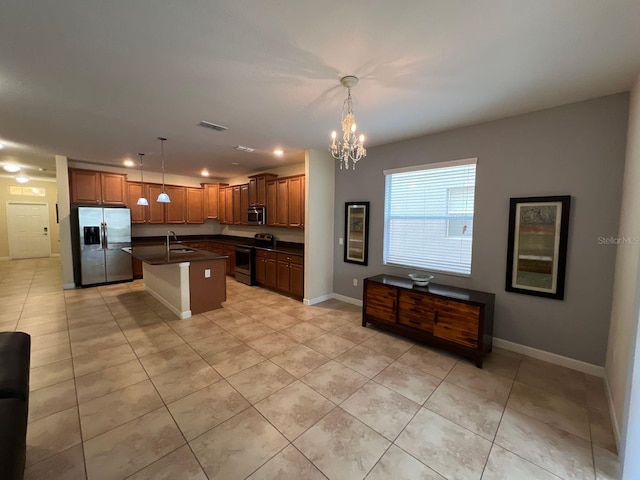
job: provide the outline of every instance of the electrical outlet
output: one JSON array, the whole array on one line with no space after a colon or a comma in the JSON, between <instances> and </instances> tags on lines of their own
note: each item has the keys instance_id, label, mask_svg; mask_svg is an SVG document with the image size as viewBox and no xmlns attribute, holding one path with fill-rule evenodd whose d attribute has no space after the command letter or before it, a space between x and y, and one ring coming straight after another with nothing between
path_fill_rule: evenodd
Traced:
<instances>
[{"instance_id":1,"label":"electrical outlet","mask_svg":"<svg viewBox=\"0 0 640 480\"><path fill-rule=\"evenodd\" d=\"M205 272L205 278L210 278L211 276L211 270L209 269L205 269L204 274Z\"/></svg>"},{"instance_id":2,"label":"electrical outlet","mask_svg":"<svg viewBox=\"0 0 640 480\"><path fill-rule=\"evenodd\" d=\"M339 240L339 245L343 245L344 242L342 237L340 237Z\"/></svg>"},{"instance_id":3,"label":"electrical outlet","mask_svg":"<svg viewBox=\"0 0 640 480\"><path fill-rule=\"evenodd\" d=\"M358 284L358 280L359 279L355 278L353 280L353 286L356 286L357 288Z\"/></svg>"}]
</instances>

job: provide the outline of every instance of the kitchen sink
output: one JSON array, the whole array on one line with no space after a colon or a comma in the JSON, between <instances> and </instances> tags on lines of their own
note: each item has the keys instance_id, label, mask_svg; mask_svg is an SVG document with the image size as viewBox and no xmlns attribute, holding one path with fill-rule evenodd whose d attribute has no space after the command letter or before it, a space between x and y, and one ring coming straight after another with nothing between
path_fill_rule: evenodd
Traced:
<instances>
[{"instance_id":1,"label":"kitchen sink","mask_svg":"<svg viewBox=\"0 0 640 480\"><path fill-rule=\"evenodd\" d=\"M170 251L172 253L193 253L197 252L194 249L186 247L182 247L178 248L171 248Z\"/></svg>"}]
</instances>

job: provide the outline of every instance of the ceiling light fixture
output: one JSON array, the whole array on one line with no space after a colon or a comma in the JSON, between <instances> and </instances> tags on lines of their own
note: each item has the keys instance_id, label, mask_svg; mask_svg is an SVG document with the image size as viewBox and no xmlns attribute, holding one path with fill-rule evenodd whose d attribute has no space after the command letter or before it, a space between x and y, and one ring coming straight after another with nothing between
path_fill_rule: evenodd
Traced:
<instances>
[{"instance_id":1,"label":"ceiling light fixture","mask_svg":"<svg viewBox=\"0 0 640 480\"><path fill-rule=\"evenodd\" d=\"M135 166L135 162L134 161L130 159L127 159L123 161L123 164L127 167L133 167Z\"/></svg>"},{"instance_id":2,"label":"ceiling light fixture","mask_svg":"<svg viewBox=\"0 0 640 480\"><path fill-rule=\"evenodd\" d=\"M0 150L4 148L4 144L0 143Z\"/></svg>"},{"instance_id":3,"label":"ceiling light fixture","mask_svg":"<svg viewBox=\"0 0 640 480\"><path fill-rule=\"evenodd\" d=\"M137 201L137 205L142 206L148 206L149 204L147 199L144 195L144 191L143 168L143 159L144 153L138 153L139 159L140 168L141 184L141 196Z\"/></svg>"},{"instance_id":4,"label":"ceiling light fixture","mask_svg":"<svg viewBox=\"0 0 640 480\"><path fill-rule=\"evenodd\" d=\"M340 169L349 169L349 160L352 160L353 170L355 170L357 162L366 156L366 150L363 145L365 138L362 134L356 138L356 124L352 106L351 88L356 86L359 80L356 76L346 76L341 79L341 83L348 91L347 99L343 103L341 120L342 134L342 140L338 142L336 130L331 133L332 142L329 149L333 157L339 160Z\"/></svg>"},{"instance_id":5,"label":"ceiling light fixture","mask_svg":"<svg viewBox=\"0 0 640 480\"><path fill-rule=\"evenodd\" d=\"M170 203L171 201L169 195L165 191L165 179L164 162L164 158L163 147L164 143L167 139L163 137L157 137L161 144L162 171L162 192L158 195L157 202L162 203Z\"/></svg>"},{"instance_id":6,"label":"ceiling light fixture","mask_svg":"<svg viewBox=\"0 0 640 480\"><path fill-rule=\"evenodd\" d=\"M275 149L273 153L277 156L282 156L284 152L280 149Z\"/></svg>"},{"instance_id":7,"label":"ceiling light fixture","mask_svg":"<svg viewBox=\"0 0 640 480\"><path fill-rule=\"evenodd\" d=\"M209 173L207 169L203 169L201 172L201 176L208 177L209 175Z\"/></svg>"},{"instance_id":8,"label":"ceiling light fixture","mask_svg":"<svg viewBox=\"0 0 640 480\"><path fill-rule=\"evenodd\" d=\"M14 173L20 171L21 167L15 164L8 163L3 165L3 169L8 172Z\"/></svg>"},{"instance_id":9,"label":"ceiling light fixture","mask_svg":"<svg viewBox=\"0 0 640 480\"><path fill-rule=\"evenodd\" d=\"M19 175L15 177L15 180L20 183L26 183L30 180L27 176L23 175Z\"/></svg>"}]
</instances>

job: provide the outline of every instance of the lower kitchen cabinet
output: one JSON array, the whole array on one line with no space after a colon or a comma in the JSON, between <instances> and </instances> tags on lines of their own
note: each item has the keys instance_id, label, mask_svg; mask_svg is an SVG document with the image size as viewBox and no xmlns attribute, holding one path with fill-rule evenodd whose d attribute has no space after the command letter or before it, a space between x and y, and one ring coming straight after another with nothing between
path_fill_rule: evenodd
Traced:
<instances>
[{"instance_id":1,"label":"lower kitchen cabinet","mask_svg":"<svg viewBox=\"0 0 640 480\"><path fill-rule=\"evenodd\" d=\"M133 278L136 279L142 279L143 277L143 262L139 259L132 257L132 270Z\"/></svg>"},{"instance_id":2,"label":"lower kitchen cabinet","mask_svg":"<svg viewBox=\"0 0 640 480\"><path fill-rule=\"evenodd\" d=\"M410 338L416 339L470 358L481 368L483 355L492 348L493 317L495 298L495 294L434 284L423 287L414 286L413 281L388 275L380 275L364 279L363 326L371 323L379 327Z\"/></svg>"},{"instance_id":3,"label":"lower kitchen cabinet","mask_svg":"<svg viewBox=\"0 0 640 480\"><path fill-rule=\"evenodd\" d=\"M295 297L302 298L304 293L303 286L303 256L281 253L277 253L277 289L282 292L291 295Z\"/></svg>"},{"instance_id":4,"label":"lower kitchen cabinet","mask_svg":"<svg viewBox=\"0 0 640 480\"><path fill-rule=\"evenodd\" d=\"M263 286L267 288L276 289L277 287L277 253L268 251L256 250L255 266L256 270L256 282L259 286Z\"/></svg>"},{"instance_id":5,"label":"lower kitchen cabinet","mask_svg":"<svg viewBox=\"0 0 640 480\"><path fill-rule=\"evenodd\" d=\"M235 257L236 255L234 246L222 243L212 242L208 242L207 250L216 253L227 256L226 263L226 274L230 276L235 276Z\"/></svg>"}]
</instances>

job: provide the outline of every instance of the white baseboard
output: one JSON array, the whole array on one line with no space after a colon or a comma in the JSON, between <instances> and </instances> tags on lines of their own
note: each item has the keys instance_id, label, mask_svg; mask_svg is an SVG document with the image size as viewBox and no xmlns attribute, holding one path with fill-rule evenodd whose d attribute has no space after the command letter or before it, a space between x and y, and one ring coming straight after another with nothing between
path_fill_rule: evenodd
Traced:
<instances>
[{"instance_id":1,"label":"white baseboard","mask_svg":"<svg viewBox=\"0 0 640 480\"><path fill-rule=\"evenodd\" d=\"M159 301L181 319L186 319L192 316L191 310L181 311L170 303L160 295L145 284L145 291L146 291Z\"/></svg>"},{"instance_id":2,"label":"white baseboard","mask_svg":"<svg viewBox=\"0 0 640 480\"><path fill-rule=\"evenodd\" d=\"M565 367L569 368L598 377L604 378L605 374L605 367L592 364L560 355L530 347L494 337L493 340L493 345L498 347L534 358Z\"/></svg>"},{"instance_id":3,"label":"white baseboard","mask_svg":"<svg viewBox=\"0 0 640 480\"><path fill-rule=\"evenodd\" d=\"M54 253L50 254L50 257L60 257L60 254L58 253Z\"/></svg>"},{"instance_id":4,"label":"white baseboard","mask_svg":"<svg viewBox=\"0 0 640 480\"><path fill-rule=\"evenodd\" d=\"M305 298L303 301L304 304L309 306L313 305L332 299L334 294L330 293L331 294L327 294L323 295L310 299Z\"/></svg>"},{"instance_id":5,"label":"white baseboard","mask_svg":"<svg viewBox=\"0 0 640 480\"><path fill-rule=\"evenodd\" d=\"M623 452L620 451L621 441L621 434L618 421L616 416L614 407L609 383L608 378L605 373L604 380L605 388L612 426L613 426L614 434L616 442L616 446L618 451L618 455L621 456Z\"/></svg>"},{"instance_id":6,"label":"white baseboard","mask_svg":"<svg viewBox=\"0 0 640 480\"><path fill-rule=\"evenodd\" d=\"M361 300L350 297L335 293L333 293L331 298L350 304L362 307L363 305L363 301Z\"/></svg>"}]
</instances>

